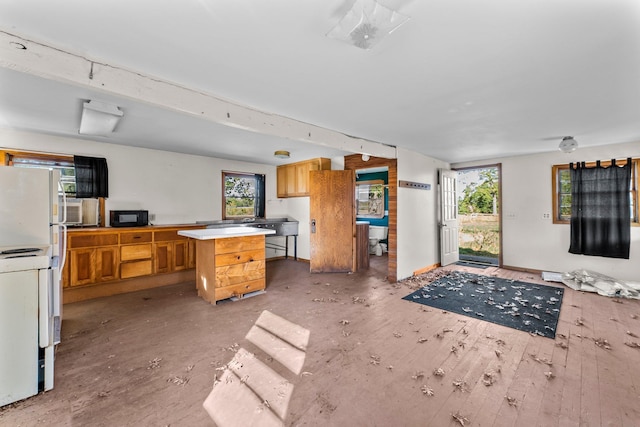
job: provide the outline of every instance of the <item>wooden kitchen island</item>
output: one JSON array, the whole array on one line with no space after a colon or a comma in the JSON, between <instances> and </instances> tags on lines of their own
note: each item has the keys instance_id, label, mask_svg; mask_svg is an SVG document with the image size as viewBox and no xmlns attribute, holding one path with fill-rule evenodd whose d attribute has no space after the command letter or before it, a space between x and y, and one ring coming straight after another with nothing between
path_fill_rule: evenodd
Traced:
<instances>
[{"instance_id":1,"label":"wooden kitchen island","mask_svg":"<svg viewBox=\"0 0 640 427\"><path fill-rule=\"evenodd\" d=\"M234 297L240 298L249 293L264 290L266 285L265 235L275 234L274 230L249 227L231 227L227 228L200 229L196 230L179 230L178 234L196 240L196 283L198 295L214 305L218 301Z\"/></svg>"}]
</instances>

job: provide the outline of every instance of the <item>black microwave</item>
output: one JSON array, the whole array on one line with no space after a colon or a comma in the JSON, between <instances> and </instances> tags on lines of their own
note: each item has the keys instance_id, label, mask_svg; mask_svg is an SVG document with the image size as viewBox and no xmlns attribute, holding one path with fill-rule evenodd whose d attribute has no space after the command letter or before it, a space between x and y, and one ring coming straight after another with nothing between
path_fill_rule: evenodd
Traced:
<instances>
[{"instance_id":1,"label":"black microwave","mask_svg":"<svg viewBox=\"0 0 640 427\"><path fill-rule=\"evenodd\" d=\"M110 210L110 225L113 227L123 227L140 226L144 226L148 225L148 210Z\"/></svg>"}]
</instances>

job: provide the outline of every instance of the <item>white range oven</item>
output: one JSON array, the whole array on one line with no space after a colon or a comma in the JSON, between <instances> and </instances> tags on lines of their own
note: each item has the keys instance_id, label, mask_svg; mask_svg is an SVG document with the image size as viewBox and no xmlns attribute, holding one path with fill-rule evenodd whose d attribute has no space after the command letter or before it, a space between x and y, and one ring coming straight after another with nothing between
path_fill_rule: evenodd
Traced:
<instances>
[{"instance_id":1,"label":"white range oven","mask_svg":"<svg viewBox=\"0 0 640 427\"><path fill-rule=\"evenodd\" d=\"M54 313L52 293L51 247L12 247L0 247L0 406L35 395L39 392L53 388L54 338Z\"/></svg>"}]
</instances>

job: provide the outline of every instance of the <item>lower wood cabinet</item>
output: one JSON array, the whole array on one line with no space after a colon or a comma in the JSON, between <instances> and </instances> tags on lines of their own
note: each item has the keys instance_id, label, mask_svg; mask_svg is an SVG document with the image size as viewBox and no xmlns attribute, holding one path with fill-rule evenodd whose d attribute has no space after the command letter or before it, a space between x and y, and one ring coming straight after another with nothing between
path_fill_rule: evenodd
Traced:
<instances>
[{"instance_id":1,"label":"lower wood cabinet","mask_svg":"<svg viewBox=\"0 0 640 427\"><path fill-rule=\"evenodd\" d=\"M197 240L198 255L196 271L196 282L199 296L213 304L220 300L226 299L235 296L240 297L247 293L265 289L266 284L265 235L202 240Z\"/></svg>"},{"instance_id":2,"label":"lower wood cabinet","mask_svg":"<svg viewBox=\"0 0 640 427\"><path fill-rule=\"evenodd\" d=\"M118 279L118 233L104 233L100 235L69 235L65 269L63 271L63 287L76 286L80 286L94 283L98 283Z\"/></svg>"},{"instance_id":3,"label":"lower wood cabinet","mask_svg":"<svg viewBox=\"0 0 640 427\"><path fill-rule=\"evenodd\" d=\"M178 230L204 228L204 226L151 226L153 227L113 229L115 228L70 230L67 237L67 249L66 260L62 275L63 288L68 290L86 287L87 290L98 285L109 285L118 284L120 289L127 289L121 285L126 280L143 279L147 276L152 276L194 269L196 264L196 244L185 237L176 235ZM158 286L166 285L166 281L157 280Z\"/></svg>"},{"instance_id":4,"label":"lower wood cabinet","mask_svg":"<svg viewBox=\"0 0 640 427\"><path fill-rule=\"evenodd\" d=\"M189 248L189 241L187 237L177 235L177 230L168 230L155 232L154 242L155 262L154 273L165 273L184 270L188 268L195 268L195 261L192 267L190 267ZM194 252L193 257L195 259L195 244L192 248Z\"/></svg>"},{"instance_id":5,"label":"lower wood cabinet","mask_svg":"<svg viewBox=\"0 0 640 427\"><path fill-rule=\"evenodd\" d=\"M118 279L118 252L116 247L103 247L95 249L96 257L96 282L102 282L109 281Z\"/></svg>"}]
</instances>

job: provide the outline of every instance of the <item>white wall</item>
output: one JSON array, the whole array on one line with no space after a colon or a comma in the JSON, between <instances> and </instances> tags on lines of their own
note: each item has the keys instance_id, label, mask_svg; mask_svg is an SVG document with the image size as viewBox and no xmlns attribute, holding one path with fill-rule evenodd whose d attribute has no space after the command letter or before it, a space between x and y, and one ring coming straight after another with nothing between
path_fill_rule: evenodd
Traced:
<instances>
[{"instance_id":1,"label":"white wall","mask_svg":"<svg viewBox=\"0 0 640 427\"><path fill-rule=\"evenodd\" d=\"M153 150L11 130L0 128L0 148L37 151L69 155L82 155L106 158L109 170L109 196L105 204L106 213L116 209L144 209L156 217L152 224L186 224L201 220L219 220L222 216L222 179L221 170L266 174L266 217L289 216L299 221L298 257L309 260L310 254L309 197L277 198L276 186L277 182L275 166ZM344 170L344 157L331 158L333 170ZM267 257L282 256L284 251L267 248ZM289 237L289 255L294 256L294 239ZM284 245L284 238L269 238L272 243Z\"/></svg>"},{"instance_id":2,"label":"white wall","mask_svg":"<svg viewBox=\"0 0 640 427\"><path fill-rule=\"evenodd\" d=\"M266 213L268 217L288 216L288 199L277 199L276 194L276 166L234 161L153 150L31 133L0 129L0 147L21 150L28 150L70 155L82 155L106 158L109 170L109 197L106 201L105 211L116 209L144 209L155 216L154 224L184 224L202 220L222 219L221 193L222 189L221 170L266 174ZM275 253L269 249L267 256L283 255L282 251Z\"/></svg>"},{"instance_id":3,"label":"white wall","mask_svg":"<svg viewBox=\"0 0 640 427\"><path fill-rule=\"evenodd\" d=\"M440 262L438 227L438 168L449 169L448 163L413 152L399 148L397 161L398 179L431 184L431 190L423 190L399 187L397 206L398 215L397 222L397 280L412 276L414 271L424 268Z\"/></svg>"},{"instance_id":4,"label":"white wall","mask_svg":"<svg viewBox=\"0 0 640 427\"><path fill-rule=\"evenodd\" d=\"M495 159L476 162L453 164L453 168L502 163L503 264L507 266L562 272L583 268L588 269L623 280L640 280L640 227L631 227L631 238L630 259L626 260L569 254L568 250L570 239L570 226L566 224L553 224L552 219L543 219L543 214L552 212L552 166L556 164L565 164L570 162L602 160L640 156L640 143L632 143L588 148L581 148L570 154L555 152L534 155Z\"/></svg>"}]
</instances>

